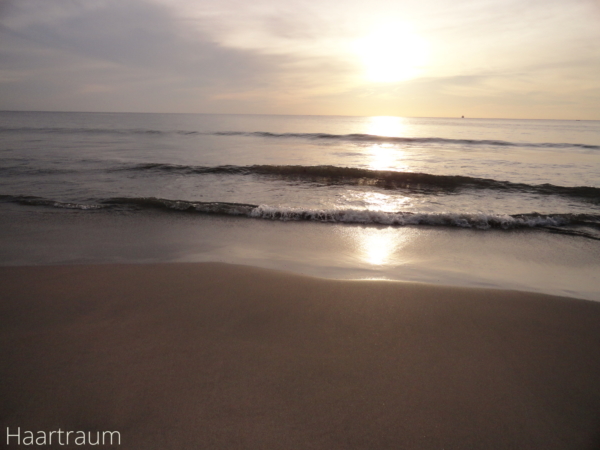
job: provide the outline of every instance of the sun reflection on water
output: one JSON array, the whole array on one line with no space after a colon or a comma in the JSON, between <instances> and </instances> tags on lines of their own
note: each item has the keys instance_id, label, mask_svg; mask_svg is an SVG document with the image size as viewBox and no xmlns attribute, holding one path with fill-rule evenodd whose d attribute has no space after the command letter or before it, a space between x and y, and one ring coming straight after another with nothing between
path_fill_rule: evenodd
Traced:
<instances>
[{"instance_id":1,"label":"sun reflection on water","mask_svg":"<svg viewBox=\"0 0 600 450\"><path fill-rule=\"evenodd\" d=\"M404 152L398 143L390 142L383 142L370 145L366 149L365 156L367 160L368 168L374 170L386 170L405 171L407 167L403 160L405 156ZM404 119L399 117L383 116L370 117L366 129L367 134L384 137L402 137L405 130Z\"/></svg>"},{"instance_id":2,"label":"sun reflection on water","mask_svg":"<svg viewBox=\"0 0 600 450\"><path fill-rule=\"evenodd\" d=\"M368 168L372 170L384 170L405 171L407 167L402 161L403 153L401 149L389 144L377 144L368 147L365 155L368 159Z\"/></svg>"},{"instance_id":3,"label":"sun reflection on water","mask_svg":"<svg viewBox=\"0 0 600 450\"><path fill-rule=\"evenodd\" d=\"M368 192L363 195L361 199L367 209L374 211L392 212L396 212L410 206L410 198L405 196L395 195L393 196L375 192Z\"/></svg>"},{"instance_id":4,"label":"sun reflection on water","mask_svg":"<svg viewBox=\"0 0 600 450\"><path fill-rule=\"evenodd\" d=\"M379 136L396 137L403 136L406 127L404 118L399 117L389 116L375 116L369 118L369 122L367 124L367 134Z\"/></svg>"}]
</instances>

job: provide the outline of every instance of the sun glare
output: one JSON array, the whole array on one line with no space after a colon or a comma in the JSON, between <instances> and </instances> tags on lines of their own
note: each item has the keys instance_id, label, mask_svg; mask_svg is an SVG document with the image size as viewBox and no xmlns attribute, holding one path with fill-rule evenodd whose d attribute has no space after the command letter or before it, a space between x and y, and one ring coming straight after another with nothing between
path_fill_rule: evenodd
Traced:
<instances>
[{"instance_id":1,"label":"sun glare","mask_svg":"<svg viewBox=\"0 0 600 450\"><path fill-rule=\"evenodd\" d=\"M355 49L365 68L367 78L374 82L395 82L407 80L413 78L419 74L427 56L425 40L411 31L407 26L398 24L389 24L380 27L370 34L356 42Z\"/></svg>"}]
</instances>

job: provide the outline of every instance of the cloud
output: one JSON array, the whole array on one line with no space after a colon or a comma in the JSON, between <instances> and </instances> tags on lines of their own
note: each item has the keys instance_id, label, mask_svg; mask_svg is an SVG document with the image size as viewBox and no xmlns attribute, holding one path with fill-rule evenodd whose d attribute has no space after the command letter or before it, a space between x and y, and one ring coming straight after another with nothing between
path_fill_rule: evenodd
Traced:
<instances>
[{"instance_id":1,"label":"cloud","mask_svg":"<svg viewBox=\"0 0 600 450\"><path fill-rule=\"evenodd\" d=\"M17 88L22 98L2 95L8 107L19 108L18 101L31 102L26 93L30 90L42 95L33 85L43 85L48 91L47 97L58 91L69 91L71 100L78 91L82 94L82 99L91 92L113 92L122 97L119 103L124 104L128 98L133 106L136 102L136 95L151 89L158 108L162 93L164 103L171 104L170 97L181 95L186 91L192 92L199 101L217 91L238 91L245 86L251 89L266 85L274 79L287 61L283 56L263 55L256 51L226 48L195 28L191 33L181 21L174 18L170 9L153 3L138 1L110 1L96 2L92 8L88 2L69 2L20 0L11 4L0 22L2 37L1 55L4 75L0 80L2 90Z\"/></svg>"},{"instance_id":2,"label":"cloud","mask_svg":"<svg viewBox=\"0 0 600 450\"><path fill-rule=\"evenodd\" d=\"M267 0L118 0L0 0L0 109L254 113L456 115L468 104L487 116L522 116L526 108L529 116L544 115L556 105L571 105L570 114L579 114L578 108L600 118L598 102L600 60L598 0L509 0L482 2L476 0L400 2L377 0L358 2L295 0L279 1ZM361 59L351 51L352 42L386 23L407 23L430 44L430 58L420 78L394 84L373 85L366 79ZM528 99L539 108L535 111L523 103Z\"/></svg>"}]
</instances>

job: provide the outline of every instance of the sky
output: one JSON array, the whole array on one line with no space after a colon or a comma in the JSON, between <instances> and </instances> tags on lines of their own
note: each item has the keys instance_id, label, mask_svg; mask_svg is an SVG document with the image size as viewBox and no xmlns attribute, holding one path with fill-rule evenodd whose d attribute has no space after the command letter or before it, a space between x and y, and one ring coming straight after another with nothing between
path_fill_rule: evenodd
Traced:
<instances>
[{"instance_id":1,"label":"sky","mask_svg":"<svg viewBox=\"0 0 600 450\"><path fill-rule=\"evenodd\" d=\"M440 117L468 117L600 120L600 0L182 0L0 0L0 110L278 114Z\"/></svg>"}]
</instances>

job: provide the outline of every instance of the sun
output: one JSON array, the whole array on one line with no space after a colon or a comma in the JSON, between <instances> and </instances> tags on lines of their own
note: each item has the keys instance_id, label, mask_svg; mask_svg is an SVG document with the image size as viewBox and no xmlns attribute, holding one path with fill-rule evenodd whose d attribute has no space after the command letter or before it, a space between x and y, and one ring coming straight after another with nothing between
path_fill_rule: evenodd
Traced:
<instances>
[{"instance_id":1,"label":"sun","mask_svg":"<svg viewBox=\"0 0 600 450\"><path fill-rule=\"evenodd\" d=\"M427 58L427 48L425 40L411 31L408 26L401 24L387 24L378 27L374 32L355 42L355 51L365 67L366 77L373 82L395 82L407 80L419 75Z\"/></svg>"}]
</instances>

